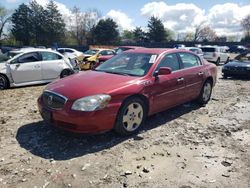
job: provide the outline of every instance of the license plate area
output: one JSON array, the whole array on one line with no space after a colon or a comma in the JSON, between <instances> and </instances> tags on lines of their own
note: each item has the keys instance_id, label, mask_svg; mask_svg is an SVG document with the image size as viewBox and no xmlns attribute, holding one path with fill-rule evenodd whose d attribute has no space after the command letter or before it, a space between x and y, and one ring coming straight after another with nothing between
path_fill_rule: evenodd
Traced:
<instances>
[{"instance_id":1,"label":"license plate area","mask_svg":"<svg viewBox=\"0 0 250 188\"><path fill-rule=\"evenodd\" d=\"M42 116L43 118L46 122L51 123L52 121L52 112L44 108L42 110Z\"/></svg>"}]
</instances>

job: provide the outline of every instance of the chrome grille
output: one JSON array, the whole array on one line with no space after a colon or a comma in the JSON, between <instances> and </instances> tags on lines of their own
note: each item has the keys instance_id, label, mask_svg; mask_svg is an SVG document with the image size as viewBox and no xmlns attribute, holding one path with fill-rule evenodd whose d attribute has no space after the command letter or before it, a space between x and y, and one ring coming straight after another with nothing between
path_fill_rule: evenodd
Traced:
<instances>
[{"instance_id":1,"label":"chrome grille","mask_svg":"<svg viewBox=\"0 0 250 188\"><path fill-rule=\"evenodd\" d=\"M42 96L43 103L48 107L52 109L56 109L58 110L63 108L65 103L66 103L67 99L67 98L61 95L54 92L48 91L44 91L44 92Z\"/></svg>"}]
</instances>

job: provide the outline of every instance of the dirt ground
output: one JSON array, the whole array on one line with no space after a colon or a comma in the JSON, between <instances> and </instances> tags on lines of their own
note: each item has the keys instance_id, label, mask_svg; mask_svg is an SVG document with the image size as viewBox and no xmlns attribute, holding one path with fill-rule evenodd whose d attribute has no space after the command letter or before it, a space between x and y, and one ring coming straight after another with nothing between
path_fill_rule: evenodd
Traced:
<instances>
[{"instance_id":1,"label":"dirt ground","mask_svg":"<svg viewBox=\"0 0 250 188\"><path fill-rule=\"evenodd\" d=\"M61 187L168 187L186 188L201 187L220 187L245 188L250 187L250 80L230 79L225 80L221 78L221 66L218 72L218 82L213 92L212 99L206 107L200 107L194 102L185 104L148 118L145 126L139 134L130 137L122 138L111 132L100 135L90 136L75 136L66 134L47 125L43 122L37 110L36 101L45 86L38 86L10 89L0 92L0 187L46 188Z\"/></svg>"}]
</instances>

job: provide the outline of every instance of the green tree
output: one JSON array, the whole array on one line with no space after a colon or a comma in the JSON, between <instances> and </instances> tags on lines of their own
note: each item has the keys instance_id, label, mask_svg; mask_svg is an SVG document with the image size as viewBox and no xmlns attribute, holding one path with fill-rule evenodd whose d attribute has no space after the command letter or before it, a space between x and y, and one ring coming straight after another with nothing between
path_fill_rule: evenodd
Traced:
<instances>
[{"instance_id":1,"label":"green tree","mask_svg":"<svg viewBox=\"0 0 250 188\"><path fill-rule=\"evenodd\" d=\"M122 37L121 35L122 40L134 40L134 35L133 31L128 30L124 30L122 33Z\"/></svg>"},{"instance_id":2,"label":"green tree","mask_svg":"<svg viewBox=\"0 0 250 188\"><path fill-rule=\"evenodd\" d=\"M4 28L9 21L10 23L11 17L8 10L4 7L0 6L0 39L1 39L3 34Z\"/></svg>"},{"instance_id":3,"label":"green tree","mask_svg":"<svg viewBox=\"0 0 250 188\"><path fill-rule=\"evenodd\" d=\"M23 3L16 9L12 16L11 20L13 25L11 31L16 40L21 42L25 45L30 45L32 36L31 18L30 20L31 14L31 10L28 5L27 5Z\"/></svg>"},{"instance_id":4,"label":"green tree","mask_svg":"<svg viewBox=\"0 0 250 188\"><path fill-rule=\"evenodd\" d=\"M174 37L174 32L173 31L169 29L165 29L165 40L168 41L172 41Z\"/></svg>"},{"instance_id":5,"label":"green tree","mask_svg":"<svg viewBox=\"0 0 250 188\"><path fill-rule=\"evenodd\" d=\"M147 38L146 33L140 28L142 27L136 27L133 32L134 36L134 38L135 42L140 43L145 42Z\"/></svg>"},{"instance_id":6,"label":"green tree","mask_svg":"<svg viewBox=\"0 0 250 188\"><path fill-rule=\"evenodd\" d=\"M55 42L59 42L64 40L65 33L66 31L66 26L62 17L62 15L59 11L57 5L51 0L47 5L45 10L46 20L44 27L45 33L46 31L47 44L51 44Z\"/></svg>"},{"instance_id":7,"label":"green tree","mask_svg":"<svg viewBox=\"0 0 250 188\"><path fill-rule=\"evenodd\" d=\"M94 38L94 42L98 44L110 44L118 42L119 36L118 26L116 22L112 19L110 18L106 18L108 19L101 19L93 29L92 28L92 33Z\"/></svg>"},{"instance_id":8,"label":"green tree","mask_svg":"<svg viewBox=\"0 0 250 188\"><path fill-rule=\"evenodd\" d=\"M150 41L155 42L161 42L165 41L165 31L164 26L161 20L156 17L152 16L149 20L148 23L148 36Z\"/></svg>"}]
</instances>

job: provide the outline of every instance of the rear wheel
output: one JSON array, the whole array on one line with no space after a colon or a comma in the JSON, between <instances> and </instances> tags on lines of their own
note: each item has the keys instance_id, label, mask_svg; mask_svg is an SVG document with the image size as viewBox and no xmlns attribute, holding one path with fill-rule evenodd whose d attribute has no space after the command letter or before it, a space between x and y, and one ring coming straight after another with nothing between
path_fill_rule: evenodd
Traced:
<instances>
[{"instance_id":1,"label":"rear wheel","mask_svg":"<svg viewBox=\"0 0 250 188\"><path fill-rule=\"evenodd\" d=\"M63 78L68 76L72 74L72 71L67 69L65 69L61 72L60 77L61 78Z\"/></svg>"},{"instance_id":2,"label":"rear wheel","mask_svg":"<svg viewBox=\"0 0 250 188\"><path fill-rule=\"evenodd\" d=\"M201 91L199 96L198 99L198 103L202 105L207 104L211 97L212 91L212 82L209 80L207 80L204 84Z\"/></svg>"},{"instance_id":3,"label":"rear wheel","mask_svg":"<svg viewBox=\"0 0 250 188\"><path fill-rule=\"evenodd\" d=\"M0 75L0 90L2 90L8 88L8 80L7 79L4 75Z\"/></svg>"},{"instance_id":4,"label":"rear wheel","mask_svg":"<svg viewBox=\"0 0 250 188\"><path fill-rule=\"evenodd\" d=\"M139 98L135 97L134 98L130 98L125 101L121 107L118 113L116 121L114 128L115 131L121 135L128 135L136 133L142 126L145 120L146 116L146 107L144 101Z\"/></svg>"}]
</instances>

